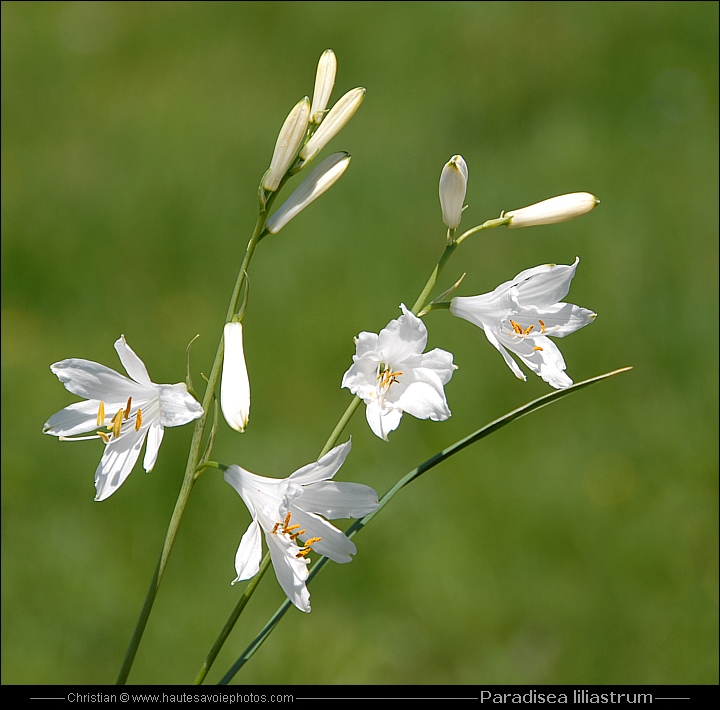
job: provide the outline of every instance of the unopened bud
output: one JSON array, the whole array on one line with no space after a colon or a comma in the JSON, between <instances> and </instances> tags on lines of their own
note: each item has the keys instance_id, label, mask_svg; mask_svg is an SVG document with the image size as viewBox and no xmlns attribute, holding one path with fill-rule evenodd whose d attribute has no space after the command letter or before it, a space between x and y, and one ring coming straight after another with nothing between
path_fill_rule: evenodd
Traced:
<instances>
[{"instance_id":1,"label":"unopened bud","mask_svg":"<svg viewBox=\"0 0 720 710\"><path fill-rule=\"evenodd\" d=\"M280 231L288 222L308 205L333 185L340 177L346 169L350 161L350 155L344 152L339 152L331 155L316 166L276 212L267 220L266 227L267 231L274 234Z\"/></svg>"},{"instance_id":2,"label":"unopened bud","mask_svg":"<svg viewBox=\"0 0 720 710\"><path fill-rule=\"evenodd\" d=\"M305 96L291 111L280 130L269 169L263 178L263 188L269 192L273 192L277 190L281 181L291 164L306 134L310 113L310 100Z\"/></svg>"},{"instance_id":3,"label":"unopened bud","mask_svg":"<svg viewBox=\"0 0 720 710\"><path fill-rule=\"evenodd\" d=\"M439 195L442 209L443 221L449 229L456 229L460 224L467 186L468 176L468 169L465 160L459 155L455 155L444 167L442 171L439 186Z\"/></svg>"},{"instance_id":4,"label":"unopened bud","mask_svg":"<svg viewBox=\"0 0 720 710\"><path fill-rule=\"evenodd\" d=\"M331 49L327 49L321 56L318 65L310 115L310 119L313 123L317 124L321 123L334 85L337 67L337 61L334 53Z\"/></svg>"},{"instance_id":5,"label":"unopened bud","mask_svg":"<svg viewBox=\"0 0 720 710\"><path fill-rule=\"evenodd\" d=\"M508 225L510 227L525 227L558 223L570 220L590 212L600 201L592 194L585 192L577 192L554 197L521 209L506 212L503 216L512 218Z\"/></svg>"},{"instance_id":6,"label":"unopened bud","mask_svg":"<svg viewBox=\"0 0 720 710\"><path fill-rule=\"evenodd\" d=\"M250 404L250 390L248 374L244 355L243 340L243 328L241 322L230 322L224 326L224 351L220 398L221 408L225 419L229 426L242 433L248 424Z\"/></svg>"},{"instance_id":7,"label":"unopened bud","mask_svg":"<svg viewBox=\"0 0 720 710\"><path fill-rule=\"evenodd\" d=\"M303 160L307 160L320 151L347 123L359 107L364 98L366 90L362 86L345 93L330 110L318 128L300 152L300 156Z\"/></svg>"}]
</instances>

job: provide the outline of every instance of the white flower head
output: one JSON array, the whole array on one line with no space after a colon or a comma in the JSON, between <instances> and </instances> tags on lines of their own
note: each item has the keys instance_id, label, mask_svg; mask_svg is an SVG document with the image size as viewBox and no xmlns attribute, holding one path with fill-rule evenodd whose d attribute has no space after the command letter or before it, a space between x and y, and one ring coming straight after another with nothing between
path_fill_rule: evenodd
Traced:
<instances>
[{"instance_id":1,"label":"white flower head","mask_svg":"<svg viewBox=\"0 0 720 710\"><path fill-rule=\"evenodd\" d=\"M355 544L342 532L329 523L327 519L362 517L378 509L378 498L374 490L366 485L331 481L343 463L352 446L350 441L334 448L316 462L306 465L284 479L267 478L249 472L236 465L231 466L224 472L224 478L242 498L252 515L252 521L242 538L235 558L236 578L233 583L251 578L258 572L262 555L261 533L264 533L278 582L292 603L303 612L310 612L309 593L306 586L309 560L306 555L312 550L339 563L349 563L356 552Z\"/></svg>"},{"instance_id":2,"label":"white flower head","mask_svg":"<svg viewBox=\"0 0 720 710\"><path fill-rule=\"evenodd\" d=\"M563 389L572 385L572 381L564 372L566 366L560 350L548 336L563 337L592 322L597 314L575 305L561 302L568 292L579 261L578 257L572 265L543 265L519 273L513 280L503 283L490 293L471 297L456 297L451 300L450 312L482 328L491 344L498 349L508 366L519 379L527 379L508 351L515 353L529 368L556 389Z\"/></svg>"},{"instance_id":3,"label":"white flower head","mask_svg":"<svg viewBox=\"0 0 720 710\"><path fill-rule=\"evenodd\" d=\"M600 201L592 194L585 192L577 192L562 195L548 199L521 209L506 212L503 216L512 218L507 227L513 228L535 226L564 222L586 214L596 207Z\"/></svg>"},{"instance_id":4,"label":"white flower head","mask_svg":"<svg viewBox=\"0 0 720 710\"><path fill-rule=\"evenodd\" d=\"M456 367L452 361L452 353L437 348L424 354L427 341L427 330L421 320L401 304L403 315L389 323L379 334L361 332L356 340L356 353L353 357L353 364L343 376L342 385L361 398L366 404L366 418L373 432L386 441L388 433L397 428L404 411L420 419L443 421L451 416L443 388L451 378Z\"/></svg>"},{"instance_id":5,"label":"white flower head","mask_svg":"<svg viewBox=\"0 0 720 710\"><path fill-rule=\"evenodd\" d=\"M342 175L350 163L351 156L344 152L338 152L329 156L313 168L307 176L273 215L265 222L268 233L276 234L295 216L332 186Z\"/></svg>"},{"instance_id":6,"label":"white flower head","mask_svg":"<svg viewBox=\"0 0 720 710\"><path fill-rule=\"evenodd\" d=\"M103 439L105 450L95 473L96 501L104 500L114 493L127 478L138 458L144 442L148 440L143 465L145 470L150 473L155 464L165 428L186 424L202 415L204 409L188 392L185 384L156 384L151 381L144 364L121 336L114 345L129 378L119 374L103 365L83 359L67 359L51 365L51 370L71 393L84 397L87 401L74 403L53 415L44 425L43 432L67 440ZM87 437L67 438L99 428L95 434Z\"/></svg>"},{"instance_id":7,"label":"white flower head","mask_svg":"<svg viewBox=\"0 0 720 710\"><path fill-rule=\"evenodd\" d=\"M269 192L275 192L278 188L282 179L293 161L305 137L310 117L310 100L305 96L301 101L296 104L287 117L279 133L274 150L270 166L263 179L263 188Z\"/></svg>"},{"instance_id":8,"label":"white flower head","mask_svg":"<svg viewBox=\"0 0 720 710\"><path fill-rule=\"evenodd\" d=\"M245 360L243 344L243 327L241 322L230 322L225 325L223 334L224 348L220 399L223 415L229 426L242 433L247 426L249 418L250 400L250 388L247 368Z\"/></svg>"},{"instance_id":9,"label":"white flower head","mask_svg":"<svg viewBox=\"0 0 720 710\"><path fill-rule=\"evenodd\" d=\"M313 123L317 124L321 123L334 85L337 68L337 60L334 53L331 49L327 49L322 54L317 66L316 78L310 114L310 119Z\"/></svg>"},{"instance_id":10,"label":"white flower head","mask_svg":"<svg viewBox=\"0 0 720 710\"><path fill-rule=\"evenodd\" d=\"M456 229L460 224L466 193L468 177L468 169L465 160L459 155L455 155L444 167L442 171L439 186L439 195L442 209L443 221L449 229Z\"/></svg>"}]
</instances>

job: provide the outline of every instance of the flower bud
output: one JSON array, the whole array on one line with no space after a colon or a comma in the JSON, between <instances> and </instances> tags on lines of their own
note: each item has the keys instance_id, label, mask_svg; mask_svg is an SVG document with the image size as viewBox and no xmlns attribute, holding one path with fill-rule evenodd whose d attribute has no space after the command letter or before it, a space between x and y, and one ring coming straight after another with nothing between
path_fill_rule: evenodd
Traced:
<instances>
[{"instance_id":1,"label":"flower bud","mask_svg":"<svg viewBox=\"0 0 720 710\"><path fill-rule=\"evenodd\" d=\"M442 209L443 221L449 229L455 229L459 226L462 215L462 210L466 193L468 177L468 170L467 165L461 155L455 155L444 167L442 171L439 186L439 195Z\"/></svg>"},{"instance_id":2,"label":"flower bud","mask_svg":"<svg viewBox=\"0 0 720 710\"><path fill-rule=\"evenodd\" d=\"M263 188L269 192L273 192L277 190L281 181L288 169L305 137L310 115L310 101L306 96L291 110L282 127L277 140L269 169L263 179Z\"/></svg>"},{"instance_id":3,"label":"flower bud","mask_svg":"<svg viewBox=\"0 0 720 710\"><path fill-rule=\"evenodd\" d=\"M303 160L307 160L320 151L347 123L359 107L364 98L366 89L359 87L345 93L330 110L318 128L300 152L300 156Z\"/></svg>"},{"instance_id":4,"label":"flower bud","mask_svg":"<svg viewBox=\"0 0 720 710\"><path fill-rule=\"evenodd\" d=\"M513 217L507 226L511 227L524 227L559 223L573 219L589 212L600 202L594 195L586 192L576 192L551 198L521 209L511 211L504 213L504 217Z\"/></svg>"},{"instance_id":5,"label":"flower bud","mask_svg":"<svg viewBox=\"0 0 720 710\"><path fill-rule=\"evenodd\" d=\"M318 124L322 122L323 116L334 85L337 67L337 61L334 53L331 49L327 49L321 56L318 65L310 115L311 122Z\"/></svg>"},{"instance_id":6,"label":"flower bud","mask_svg":"<svg viewBox=\"0 0 720 710\"><path fill-rule=\"evenodd\" d=\"M266 222L266 230L271 233L276 233L309 204L331 187L341 176L349 164L350 160L350 155L344 152L339 152L331 155L316 166L283 204Z\"/></svg>"},{"instance_id":7,"label":"flower bud","mask_svg":"<svg viewBox=\"0 0 720 710\"><path fill-rule=\"evenodd\" d=\"M243 341L243 330L241 322L230 322L224 326L224 351L220 398L221 408L225 419L229 426L242 433L248 424L250 404L250 386L244 354Z\"/></svg>"}]
</instances>

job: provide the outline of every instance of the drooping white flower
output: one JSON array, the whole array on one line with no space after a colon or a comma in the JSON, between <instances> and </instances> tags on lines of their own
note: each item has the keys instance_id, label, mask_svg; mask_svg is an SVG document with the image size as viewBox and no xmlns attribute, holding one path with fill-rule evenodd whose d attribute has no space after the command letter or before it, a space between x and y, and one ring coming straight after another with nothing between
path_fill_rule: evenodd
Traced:
<instances>
[{"instance_id":1,"label":"drooping white flower","mask_svg":"<svg viewBox=\"0 0 720 710\"><path fill-rule=\"evenodd\" d=\"M151 381L144 364L121 337L113 344L130 379L100 364L82 359L67 359L51 365L51 370L69 391L88 400L72 404L53 415L44 425L43 432L70 441L100 438L105 444L105 450L95 473L96 501L104 500L115 492L126 479L137 460L146 437L148 441L143 463L145 470L149 473L155 464L165 428L186 424L202 415L204 409L188 392L185 384L156 384ZM68 438L98 428L97 432L92 436Z\"/></svg>"},{"instance_id":2,"label":"drooping white flower","mask_svg":"<svg viewBox=\"0 0 720 710\"><path fill-rule=\"evenodd\" d=\"M592 322L597 314L575 305L561 302L568 292L579 261L578 257L572 265L542 265L519 273L513 280L503 283L490 293L471 297L456 297L451 300L450 312L482 328L491 344L498 349L508 366L519 379L527 379L508 351L515 353L534 372L556 389L565 389L573 384L564 371L566 366L560 350L548 336L563 337Z\"/></svg>"},{"instance_id":3,"label":"drooping white flower","mask_svg":"<svg viewBox=\"0 0 720 710\"><path fill-rule=\"evenodd\" d=\"M343 376L342 385L361 398L366 404L366 418L373 432L386 441L388 433L397 428L404 411L420 419L443 421L451 415L443 390L456 368L452 361L452 353L437 348L424 354L427 341L427 330L421 320L401 304L402 316L392 321L377 334L362 331L356 341L356 353L353 357L353 364Z\"/></svg>"},{"instance_id":4,"label":"drooping white flower","mask_svg":"<svg viewBox=\"0 0 720 710\"><path fill-rule=\"evenodd\" d=\"M235 565L237 576L233 583L251 578L258 572L262 555L261 533L264 533L277 579L290 601L301 611L310 612L309 593L306 586L309 561L306 556L312 550L339 563L349 563L357 550L353 542L325 519L350 518L361 518L378 508L378 498L374 490L366 485L331 481L343 463L352 446L350 441L334 448L316 462L303 467L284 479L267 478L251 473L236 465L229 466L223 477L241 496L252 516L252 522L243 536L236 554Z\"/></svg>"},{"instance_id":5,"label":"drooping white flower","mask_svg":"<svg viewBox=\"0 0 720 710\"><path fill-rule=\"evenodd\" d=\"M564 222L586 214L597 206L600 201L592 194L585 192L577 192L562 195L548 199L521 209L506 212L503 217L513 217L507 226L513 228L535 226Z\"/></svg>"},{"instance_id":6,"label":"drooping white flower","mask_svg":"<svg viewBox=\"0 0 720 710\"><path fill-rule=\"evenodd\" d=\"M242 433L248 424L250 404L250 387L243 345L243 328L241 322L230 322L225 325L223 334L224 348L220 399L223 415L229 426Z\"/></svg>"},{"instance_id":7,"label":"drooping white flower","mask_svg":"<svg viewBox=\"0 0 720 710\"><path fill-rule=\"evenodd\" d=\"M449 229L456 229L460 223L466 194L468 177L468 169L465 160L459 155L454 155L442 170L439 186L439 195L442 209L443 221Z\"/></svg>"},{"instance_id":8,"label":"drooping white flower","mask_svg":"<svg viewBox=\"0 0 720 710\"><path fill-rule=\"evenodd\" d=\"M310 100L305 96L291 111L287 117L279 133L274 150L270 166L263 179L263 188L269 192L273 192L277 190L281 181L298 151L306 133L310 115Z\"/></svg>"},{"instance_id":9,"label":"drooping white flower","mask_svg":"<svg viewBox=\"0 0 720 710\"><path fill-rule=\"evenodd\" d=\"M274 234L278 232L295 216L332 186L342 175L350 163L351 156L344 152L338 152L329 156L313 168L307 176L280 207L266 222L266 228L268 232Z\"/></svg>"}]
</instances>

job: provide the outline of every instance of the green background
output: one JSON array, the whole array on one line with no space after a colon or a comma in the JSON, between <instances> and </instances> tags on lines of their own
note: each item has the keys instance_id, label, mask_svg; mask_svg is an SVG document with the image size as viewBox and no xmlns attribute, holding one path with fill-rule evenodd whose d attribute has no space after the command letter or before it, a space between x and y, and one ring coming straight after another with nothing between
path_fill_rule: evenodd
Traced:
<instances>
[{"instance_id":1,"label":"green background","mask_svg":"<svg viewBox=\"0 0 720 710\"><path fill-rule=\"evenodd\" d=\"M114 680L142 603L181 480L192 427L168 430L152 475L137 467L119 492L103 503L94 503L93 473L103 449L98 442L67 444L40 433L45 419L74 400L47 368L55 361L78 356L121 369L112 345L123 332L157 383L182 381L187 341L200 332L191 354L195 382L210 368L237 268L255 220L257 184L269 163L278 129L294 102L312 91L317 58L330 46L340 61L333 101L352 86L367 86L366 102L328 150L348 150L354 159L340 183L255 252L245 334L253 400L250 426L242 437L221 423L215 458L280 478L314 459L351 397L338 387L361 329L376 332L414 300L444 246L437 189L441 167L456 152L467 160L470 175L463 228L556 194L590 190L603 204L578 221L526 230L495 230L468 240L448 264L440 288L468 273L459 295L483 293L532 265L582 259L567 300L598 312L596 323L559 343L575 381L630 364L634 370L545 408L458 455L408 487L356 539L359 551L352 565L330 565L311 587L313 612L292 611L236 679L253 683L717 683L717 290L717 3L432 2L2 3L2 679L3 683L108 683ZM250 519L240 498L210 469L195 488L130 680L141 683L184 683L192 679L244 586L231 587L235 549ZM454 416L443 424L406 417L387 444L372 435L360 410L349 427L354 449L338 477L386 490L405 472L463 435L551 389L537 377L517 381L479 330L440 311L426 316L430 346L450 349L459 368L445 390ZM207 679L215 683L284 598L274 576L268 573Z\"/></svg>"}]
</instances>

